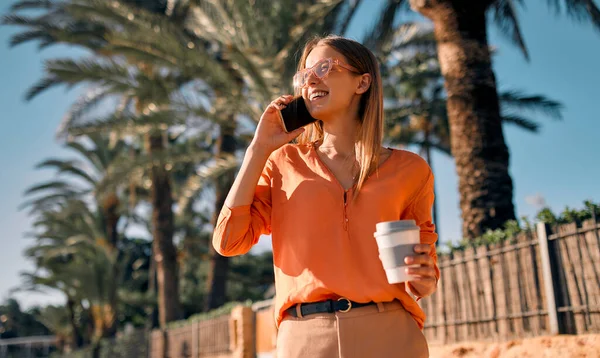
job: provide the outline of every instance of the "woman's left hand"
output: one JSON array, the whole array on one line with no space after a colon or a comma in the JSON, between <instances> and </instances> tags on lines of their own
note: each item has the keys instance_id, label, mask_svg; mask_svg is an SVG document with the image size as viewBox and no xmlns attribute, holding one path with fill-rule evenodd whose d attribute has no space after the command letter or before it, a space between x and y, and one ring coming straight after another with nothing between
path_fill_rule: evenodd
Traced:
<instances>
[{"instance_id":1,"label":"woman's left hand","mask_svg":"<svg viewBox=\"0 0 600 358\"><path fill-rule=\"evenodd\" d=\"M416 295L420 297L425 297L434 293L437 287L436 271L434 267L434 262L430 254L432 247L427 244L418 244L414 246L415 255L407 256L405 259L405 263L409 265L419 264L421 267L414 267L406 268L407 273L415 277L416 278L408 282L409 289Z\"/></svg>"}]
</instances>

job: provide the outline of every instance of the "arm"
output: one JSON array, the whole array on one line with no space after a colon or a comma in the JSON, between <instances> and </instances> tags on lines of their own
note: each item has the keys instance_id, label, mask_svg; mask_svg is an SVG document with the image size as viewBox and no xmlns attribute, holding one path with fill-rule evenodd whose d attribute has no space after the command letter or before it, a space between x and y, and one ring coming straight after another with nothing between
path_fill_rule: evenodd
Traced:
<instances>
[{"instance_id":1,"label":"arm","mask_svg":"<svg viewBox=\"0 0 600 358\"><path fill-rule=\"evenodd\" d=\"M271 181L272 162L267 159L278 148L291 141L303 132L303 128L287 133L283 127L278 112L282 109L292 100L293 96L282 96L269 105L259 120L254 138L246 153L240 170L229 192L216 223L213 235L213 245L216 251L222 255L227 256L246 254L257 241L261 235L270 233L271 203L270 189Z\"/></svg>"},{"instance_id":2,"label":"arm","mask_svg":"<svg viewBox=\"0 0 600 358\"><path fill-rule=\"evenodd\" d=\"M270 178L273 164L268 159L270 153L251 145L246 152L241 168L226 199L217 221L213 235L213 245L216 251L225 256L241 255L247 253L258 240L261 235L270 233L271 200L270 191Z\"/></svg>"},{"instance_id":3,"label":"arm","mask_svg":"<svg viewBox=\"0 0 600 358\"><path fill-rule=\"evenodd\" d=\"M435 226L432 222L431 214L434 198L434 177L430 169L424 185L408 208L407 212L406 219L414 219L416 223L420 228L420 241L421 245L416 245L415 250L417 255L413 256L413 263L419 263L423 265L416 269L416 274L421 276L417 280L406 283L408 288L418 299L427 296L435 292L440 275L440 271L438 265L435 243L439 237L435 231Z\"/></svg>"}]
</instances>

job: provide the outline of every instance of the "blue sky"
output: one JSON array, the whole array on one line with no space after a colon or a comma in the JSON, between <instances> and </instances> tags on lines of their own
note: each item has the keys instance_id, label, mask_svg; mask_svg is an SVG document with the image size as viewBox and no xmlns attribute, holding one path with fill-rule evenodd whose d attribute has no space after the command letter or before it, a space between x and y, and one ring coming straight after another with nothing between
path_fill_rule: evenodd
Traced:
<instances>
[{"instance_id":1,"label":"blue sky","mask_svg":"<svg viewBox=\"0 0 600 358\"><path fill-rule=\"evenodd\" d=\"M600 161L597 148L597 139L600 132L600 69L600 34L588 25L576 24L563 17L555 17L545 7L545 1L528 2L528 9L521 13L520 20L532 61L526 62L521 54L492 28L489 41L499 49L493 66L501 89L517 89L533 94L543 94L564 104L564 119L560 121L542 118L543 127L537 136L507 126L505 134L511 155L510 171L515 185L514 200L518 214L533 217L539 208L533 204L542 200L555 211L561 211L565 206L580 207L585 199L600 201ZM67 92L62 88L51 90L28 103L23 100L25 91L43 75L43 59L74 54L73 50L63 47L38 52L33 43L9 50L8 41L15 28L0 27L0 169L0 260L3 269L0 278L0 300L8 297L10 289L19 286L19 272L32 269L32 265L23 259L22 252L30 241L23 234L30 229L30 218L16 208L23 202L23 191L32 185L51 178L51 173L33 169L35 165L46 158L67 156L53 137L63 115L76 96L76 92ZM460 239L460 213L458 207L457 179L453 162L444 156L434 155L434 170L436 177L440 217L441 241ZM62 297L27 293L16 295L26 306L50 302L62 302ZM351 36L357 37L363 27L372 22L375 6L363 6L361 17L351 26ZM0 11L4 14L13 0L1 4ZM262 242L261 247L269 247L269 242Z\"/></svg>"}]
</instances>

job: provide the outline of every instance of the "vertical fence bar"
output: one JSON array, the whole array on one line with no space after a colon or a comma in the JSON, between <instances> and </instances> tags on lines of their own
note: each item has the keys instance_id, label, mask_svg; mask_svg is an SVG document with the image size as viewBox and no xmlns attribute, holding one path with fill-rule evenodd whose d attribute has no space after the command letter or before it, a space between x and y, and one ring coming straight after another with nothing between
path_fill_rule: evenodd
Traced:
<instances>
[{"instance_id":1,"label":"vertical fence bar","mask_svg":"<svg viewBox=\"0 0 600 358\"><path fill-rule=\"evenodd\" d=\"M199 358L200 355L199 350L199 320L198 322L197 320L192 322L192 338L191 357L194 358Z\"/></svg>"},{"instance_id":2,"label":"vertical fence bar","mask_svg":"<svg viewBox=\"0 0 600 358\"><path fill-rule=\"evenodd\" d=\"M546 297L546 301L547 305L546 309L548 313L549 321L549 333L554 335L559 333L558 317L552 274L550 257L548 243L547 232L545 223L537 223L537 233L539 244L542 266L543 277Z\"/></svg>"}]
</instances>

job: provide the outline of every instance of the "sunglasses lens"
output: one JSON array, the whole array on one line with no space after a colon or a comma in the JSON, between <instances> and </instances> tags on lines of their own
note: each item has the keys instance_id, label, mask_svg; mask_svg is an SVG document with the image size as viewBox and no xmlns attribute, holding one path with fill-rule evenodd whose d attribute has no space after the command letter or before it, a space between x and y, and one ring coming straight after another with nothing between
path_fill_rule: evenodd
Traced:
<instances>
[{"instance_id":1,"label":"sunglasses lens","mask_svg":"<svg viewBox=\"0 0 600 358\"><path fill-rule=\"evenodd\" d=\"M303 87L306 83L307 76L307 72L304 70L295 74L293 78L293 83L295 87L299 88Z\"/></svg>"},{"instance_id":2,"label":"sunglasses lens","mask_svg":"<svg viewBox=\"0 0 600 358\"><path fill-rule=\"evenodd\" d=\"M319 63L314 67L314 71L317 77L322 78L330 71L331 66L329 61L323 61Z\"/></svg>"},{"instance_id":3,"label":"sunglasses lens","mask_svg":"<svg viewBox=\"0 0 600 358\"><path fill-rule=\"evenodd\" d=\"M300 88L304 87L307 83L308 79L313 72L320 79L325 77L331 69L332 65L329 60L324 60L314 65L312 68L302 70L294 75L293 79L293 83L295 87Z\"/></svg>"}]
</instances>

